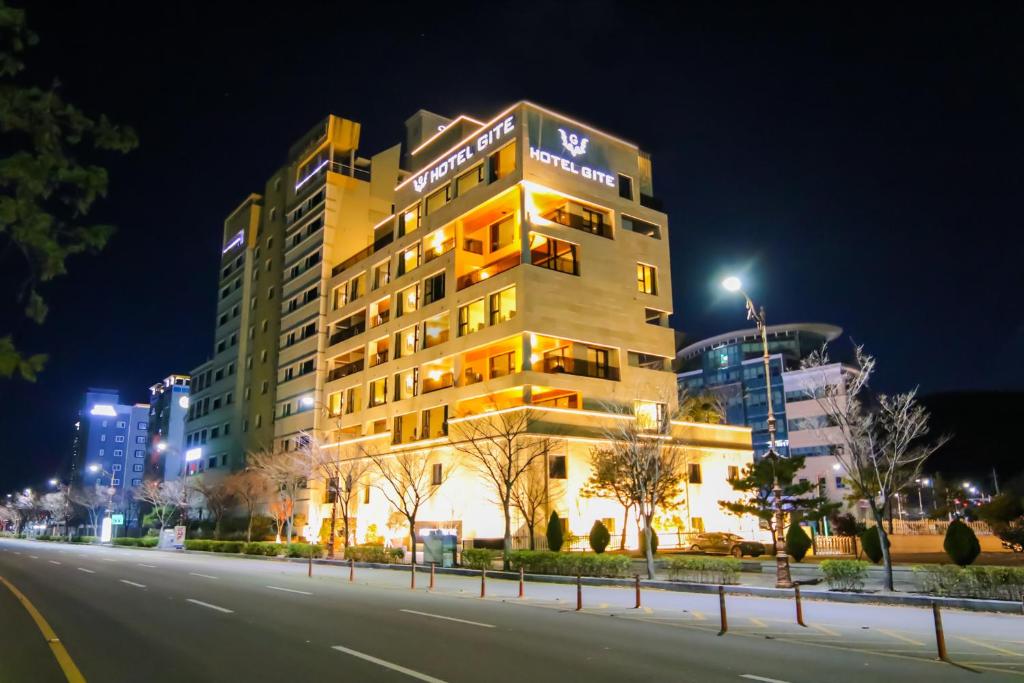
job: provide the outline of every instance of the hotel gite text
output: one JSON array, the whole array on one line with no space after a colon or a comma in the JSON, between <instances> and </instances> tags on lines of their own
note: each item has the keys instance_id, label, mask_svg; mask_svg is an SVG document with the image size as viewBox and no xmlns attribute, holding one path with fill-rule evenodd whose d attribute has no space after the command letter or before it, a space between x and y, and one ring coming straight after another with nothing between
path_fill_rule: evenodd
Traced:
<instances>
[{"instance_id":1,"label":"hotel gite text","mask_svg":"<svg viewBox=\"0 0 1024 683\"><path fill-rule=\"evenodd\" d=\"M560 169L565 172L571 173L599 183L610 188L616 188L616 178L612 174L594 169L584 165L578 165L573 161L530 146L529 151L530 158L540 162Z\"/></svg>"},{"instance_id":2,"label":"hotel gite text","mask_svg":"<svg viewBox=\"0 0 1024 683\"><path fill-rule=\"evenodd\" d=\"M474 158L477 152L481 152L499 142L508 138L515 130L515 115L509 115L486 132L477 137L475 141L462 147L429 170L417 176L413 181L413 185L416 192L421 192L428 186L446 177L453 171L461 167Z\"/></svg>"}]
</instances>

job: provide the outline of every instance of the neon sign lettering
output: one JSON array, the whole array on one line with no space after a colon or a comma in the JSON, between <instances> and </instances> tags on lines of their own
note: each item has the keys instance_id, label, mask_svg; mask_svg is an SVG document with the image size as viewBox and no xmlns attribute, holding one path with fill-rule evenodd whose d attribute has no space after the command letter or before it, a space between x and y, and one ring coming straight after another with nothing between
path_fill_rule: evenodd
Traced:
<instances>
[{"instance_id":1,"label":"neon sign lettering","mask_svg":"<svg viewBox=\"0 0 1024 683\"><path fill-rule=\"evenodd\" d=\"M577 165L573 160L555 155L531 146L529 150L530 158L544 164L553 166L565 172L581 176L586 179L593 181L610 188L616 188L616 177L609 173L597 170L585 165Z\"/></svg>"},{"instance_id":2,"label":"neon sign lettering","mask_svg":"<svg viewBox=\"0 0 1024 683\"><path fill-rule=\"evenodd\" d=\"M416 176L413 180L413 188L417 193L421 193L429 186L445 178L453 172L470 162L479 153L483 152L497 143L508 139L515 130L515 115L510 115L505 118L467 144L459 148L428 170Z\"/></svg>"}]
</instances>

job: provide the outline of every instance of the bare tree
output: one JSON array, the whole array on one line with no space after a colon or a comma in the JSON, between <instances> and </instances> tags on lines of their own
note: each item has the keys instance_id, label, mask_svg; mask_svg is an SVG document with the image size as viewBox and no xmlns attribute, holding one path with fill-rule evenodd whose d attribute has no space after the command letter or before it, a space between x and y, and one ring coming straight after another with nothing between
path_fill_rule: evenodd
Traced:
<instances>
[{"instance_id":1,"label":"bare tree","mask_svg":"<svg viewBox=\"0 0 1024 683\"><path fill-rule=\"evenodd\" d=\"M14 508L18 510L21 517L20 526L17 530L18 534L22 532L26 523L31 522L38 521L41 517L43 513L39 496L34 492L17 494L14 503Z\"/></svg>"},{"instance_id":2,"label":"bare tree","mask_svg":"<svg viewBox=\"0 0 1024 683\"><path fill-rule=\"evenodd\" d=\"M887 590L894 590L892 567L888 537L884 527L885 506L891 497L899 493L919 477L924 462L939 448L947 442L949 437L941 437L934 441L925 441L929 432L927 411L917 402L916 390L894 395L870 395L869 382L876 366L876 359L864 351L863 346L855 346L855 372L846 374L845 382L830 382L823 376L818 390L811 392L838 436L835 456L844 470L854 489L864 493L876 524L881 543ZM823 368L830 363L826 348L811 354L803 363L804 368Z\"/></svg>"},{"instance_id":3,"label":"bare tree","mask_svg":"<svg viewBox=\"0 0 1024 683\"><path fill-rule=\"evenodd\" d=\"M310 480L323 480L331 505L328 556L333 558L339 507L343 516L344 545L347 549L352 505L357 487L372 464L368 458L362 457L362 453L357 447L327 446L321 443L320 439L309 433L303 433L300 440L301 446L300 451L306 460L305 466Z\"/></svg>"},{"instance_id":4,"label":"bare tree","mask_svg":"<svg viewBox=\"0 0 1024 683\"><path fill-rule=\"evenodd\" d=\"M629 514L634 504L628 477L623 476L621 469L622 463L620 459L613 457L592 458L592 469L591 474L581 490L581 496L599 498L614 498L623 508L623 526L620 538L620 550L625 550L627 528L629 520Z\"/></svg>"},{"instance_id":5,"label":"bare tree","mask_svg":"<svg viewBox=\"0 0 1024 683\"><path fill-rule=\"evenodd\" d=\"M658 511L672 508L679 504L680 486L684 480L687 458L684 450L672 441L670 420L667 411L663 409L658 419L650 421L619 405L611 404L605 406L606 412L622 416L628 416L634 419L612 419L602 430L606 444L592 449L592 466L595 473L610 472L625 492L634 509L638 524L642 530L641 546L646 557L648 577L654 579L654 561L651 543L653 520Z\"/></svg>"},{"instance_id":6,"label":"bare tree","mask_svg":"<svg viewBox=\"0 0 1024 683\"><path fill-rule=\"evenodd\" d=\"M259 451L249 452L247 460L249 470L257 473L267 481L269 487L277 493L277 497L281 502L280 510L287 510L285 522L287 539L290 543L293 534L295 507L299 492L305 487L310 476L310 469L307 457L299 451L292 451L284 449L265 449Z\"/></svg>"},{"instance_id":7,"label":"bare tree","mask_svg":"<svg viewBox=\"0 0 1024 683\"><path fill-rule=\"evenodd\" d=\"M509 571L509 555L512 549L511 532L511 512L513 493L520 478L537 462L545 462L552 445L549 438L536 436L536 424L544 415L535 411L524 408L509 410L497 410L457 421L452 426L451 443L455 450L465 456L470 465L490 487L496 502L502 509L504 525L503 569Z\"/></svg>"},{"instance_id":8,"label":"bare tree","mask_svg":"<svg viewBox=\"0 0 1024 683\"><path fill-rule=\"evenodd\" d=\"M535 550L536 540L536 526L542 522L548 495L544 470L546 463L537 463L524 472L512 489L512 503L522 516L530 537L529 541L531 550Z\"/></svg>"},{"instance_id":9,"label":"bare tree","mask_svg":"<svg viewBox=\"0 0 1024 683\"><path fill-rule=\"evenodd\" d=\"M109 487L101 487L77 486L71 488L69 495L70 500L73 504L82 508L87 512L94 535L98 535L100 518L104 511L110 506L113 494Z\"/></svg>"},{"instance_id":10,"label":"bare tree","mask_svg":"<svg viewBox=\"0 0 1024 683\"><path fill-rule=\"evenodd\" d=\"M132 493L135 500L147 503L152 506L150 513L159 525L161 533L177 512L181 504L183 484L179 481L158 482L154 481L146 481L140 486L135 488Z\"/></svg>"},{"instance_id":11,"label":"bare tree","mask_svg":"<svg viewBox=\"0 0 1024 683\"><path fill-rule=\"evenodd\" d=\"M269 490L266 479L255 471L243 470L228 475L224 480L224 484L232 493L237 500L245 507L247 515L247 530L246 541L251 543L253 522L257 508L267 495Z\"/></svg>"},{"instance_id":12,"label":"bare tree","mask_svg":"<svg viewBox=\"0 0 1024 683\"><path fill-rule=\"evenodd\" d=\"M202 497L206 507L215 521L214 538L219 539L221 535L222 520L226 513L232 509L236 503L235 493L233 489L225 484L224 479L207 479L208 474L188 478L187 485L197 495Z\"/></svg>"},{"instance_id":13,"label":"bare tree","mask_svg":"<svg viewBox=\"0 0 1024 683\"><path fill-rule=\"evenodd\" d=\"M60 483L58 490L53 492L48 493L42 496L40 503L42 508L47 512L51 520L64 526L64 534L70 538L70 531L68 527L68 523L72 514L72 506L69 495L68 487Z\"/></svg>"},{"instance_id":14,"label":"bare tree","mask_svg":"<svg viewBox=\"0 0 1024 683\"><path fill-rule=\"evenodd\" d=\"M411 563L415 565L416 555L415 524L418 513L422 506L433 497L450 475L451 468L443 468L439 481L432 478L431 456L434 452L408 451L392 454L382 454L378 452L364 450L364 454L372 461L377 478L373 485L379 490L394 510L401 514L408 523L411 555Z\"/></svg>"},{"instance_id":15,"label":"bare tree","mask_svg":"<svg viewBox=\"0 0 1024 683\"><path fill-rule=\"evenodd\" d=\"M337 469L334 501L341 514L343 541L344 548L348 549L351 532L351 521L354 509L358 499L358 491L372 465L371 460L360 457L352 457L341 461ZM332 508L332 540L334 531L334 519L337 515Z\"/></svg>"},{"instance_id":16,"label":"bare tree","mask_svg":"<svg viewBox=\"0 0 1024 683\"><path fill-rule=\"evenodd\" d=\"M9 523L16 534L21 525L21 513L13 504L4 504L0 505L0 529Z\"/></svg>"}]
</instances>

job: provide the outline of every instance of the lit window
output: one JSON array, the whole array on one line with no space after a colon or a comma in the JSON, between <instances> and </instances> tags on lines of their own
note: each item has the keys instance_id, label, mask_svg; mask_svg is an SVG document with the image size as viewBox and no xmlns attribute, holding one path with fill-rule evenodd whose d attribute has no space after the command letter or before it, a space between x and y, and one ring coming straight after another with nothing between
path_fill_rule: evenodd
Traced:
<instances>
[{"instance_id":1,"label":"lit window","mask_svg":"<svg viewBox=\"0 0 1024 683\"><path fill-rule=\"evenodd\" d=\"M401 237L417 229L420 225L420 209L418 203L410 207L400 214L399 219L398 236Z\"/></svg>"},{"instance_id":2,"label":"lit window","mask_svg":"<svg viewBox=\"0 0 1024 683\"><path fill-rule=\"evenodd\" d=\"M413 326L402 330L396 333L395 344L395 358L406 357L416 352L419 333L419 326Z\"/></svg>"},{"instance_id":3,"label":"lit window","mask_svg":"<svg viewBox=\"0 0 1024 683\"><path fill-rule=\"evenodd\" d=\"M404 275L417 267L420 263L421 254L420 251L421 244L418 242L399 254L399 262L398 275Z\"/></svg>"},{"instance_id":4,"label":"lit window","mask_svg":"<svg viewBox=\"0 0 1024 683\"><path fill-rule=\"evenodd\" d=\"M337 416L342 414L342 392L334 392L328 395L327 405L330 416Z\"/></svg>"},{"instance_id":5,"label":"lit window","mask_svg":"<svg viewBox=\"0 0 1024 683\"><path fill-rule=\"evenodd\" d=\"M490 251L494 252L512 244L514 240L515 233L514 229L515 225L513 216L509 216L503 220L490 226Z\"/></svg>"},{"instance_id":6,"label":"lit window","mask_svg":"<svg viewBox=\"0 0 1024 683\"><path fill-rule=\"evenodd\" d=\"M516 290L514 286L495 293L490 296L490 324L494 325L510 319L514 317L516 313Z\"/></svg>"},{"instance_id":7,"label":"lit window","mask_svg":"<svg viewBox=\"0 0 1024 683\"><path fill-rule=\"evenodd\" d=\"M459 319L458 336L463 336L482 329L485 325L486 321L485 314L484 299L480 299L459 308Z\"/></svg>"},{"instance_id":8,"label":"lit window","mask_svg":"<svg viewBox=\"0 0 1024 683\"><path fill-rule=\"evenodd\" d=\"M578 275L578 251L576 245L532 232L531 237L531 261L533 265L569 274Z\"/></svg>"},{"instance_id":9,"label":"lit window","mask_svg":"<svg viewBox=\"0 0 1024 683\"><path fill-rule=\"evenodd\" d=\"M449 335L449 316L447 312L424 321L424 342L423 347L426 349L448 341Z\"/></svg>"},{"instance_id":10,"label":"lit window","mask_svg":"<svg viewBox=\"0 0 1024 683\"><path fill-rule=\"evenodd\" d=\"M417 395L418 383L418 368L413 368L395 375L395 400L402 400L411 398Z\"/></svg>"},{"instance_id":11,"label":"lit window","mask_svg":"<svg viewBox=\"0 0 1024 683\"><path fill-rule=\"evenodd\" d=\"M634 412L639 427L643 429L657 429L664 425L667 406L663 403L648 401L635 401L634 406Z\"/></svg>"},{"instance_id":12,"label":"lit window","mask_svg":"<svg viewBox=\"0 0 1024 683\"><path fill-rule=\"evenodd\" d=\"M688 481L692 484L702 484L702 476L701 465L698 463L692 463L688 465Z\"/></svg>"},{"instance_id":13,"label":"lit window","mask_svg":"<svg viewBox=\"0 0 1024 683\"><path fill-rule=\"evenodd\" d=\"M387 378L383 377L371 382L369 386L369 401L368 406L373 407L385 404L387 400Z\"/></svg>"},{"instance_id":14,"label":"lit window","mask_svg":"<svg viewBox=\"0 0 1024 683\"><path fill-rule=\"evenodd\" d=\"M656 268L647 264L637 263L637 281L638 291L648 294L657 294L656 272Z\"/></svg>"},{"instance_id":15,"label":"lit window","mask_svg":"<svg viewBox=\"0 0 1024 683\"><path fill-rule=\"evenodd\" d=\"M419 284L415 284L400 291L397 296L397 311L396 318L403 315L417 310L419 297Z\"/></svg>"},{"instance_id":16,"label":"lit window","mask_svg":"<svg viewBox=\"0 0 1024 683\"><path fill-rule=\"evenodd\" d=\"M429 196L426 201L426 214L429 215L441 208L450 201L450 185L447 185Z\"/></svg>"},{"instance_id":17,"label":"lit window","mask_svg":"<svg viewBox=\"0 0 1024 683\"><path fill-rule=\"evenodd\" d=\"M484 182L484 165L480 164L466 173L458 177L457 182L457 195L461 196L474 187Z\"/></svg>"},{"instance_id":18,"label":"lit window","mask_svg":"<svg viewBox=\"0 0 1024 683\"><path fill-rule=\"evenodd\" d=\"M516 169L516 144L513 142L490 156L491 168L491 177L492 181L497 180L506 176Z\"/></svg>"},{"instance_id":19,"label":"lit window","mask_svg":"<svg viewBox=\"0 0 1024 683\"><path fill-rule=\"evenodd\" d=\"M432 485L437 486L441 484L443 480L443 467L441 463L436 463L432 465L432 476L431 481Z\"/></svg>"}]
</instances>

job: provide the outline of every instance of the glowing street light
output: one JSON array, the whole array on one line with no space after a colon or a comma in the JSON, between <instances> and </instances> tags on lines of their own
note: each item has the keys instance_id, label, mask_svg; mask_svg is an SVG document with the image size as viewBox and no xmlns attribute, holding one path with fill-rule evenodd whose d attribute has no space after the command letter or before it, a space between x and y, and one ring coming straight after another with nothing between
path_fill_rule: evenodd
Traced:
<instances>
[{"instance_id":1,"label":"glowing street light","mask_svg":"<svg viewBox=\"0 0 1024 683\"><path fill-rule=\"evenodd\" d=\"M314 405L315 401L313 397L309 395L301 397L300 402L304 407L311 407Z\"/></svg>"},{"instance_id":2,"label":"glowing street light","mask_svg":"<svg viewBox=\"0 0 1024 683\"><path fill-rule=\"evenodd\" d=\"M51 478L48 483L49 483L50 486L55 486L58 484L58 480L54 478Z\"/></svg>"},{"instance_id":3,"label":"glowing street light","mask_svg":"<svg viewBox=\"0 0 1024 683\"><path fill-rule=\"evenodd\" d=\"M765 457L778 458L779 456L776 450L776 420L773 408L770 359L766 328L767 328L765 311L763 307L757 308L751 299L742 289L742 283L738 277L730 276L721 281L723 288L731 292L739 292L745 299L747 319L754 321L761 337L767 400L767 426L769 434L769 451ZM773 484L773 504L775 520L774 544L776 549L776 588L793 588L788 558L785 548L783 529L784 517L782 506L782 489L776 473Z\"/></svg>"}]
</instances>

